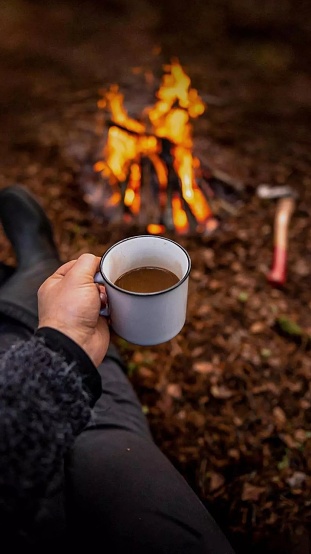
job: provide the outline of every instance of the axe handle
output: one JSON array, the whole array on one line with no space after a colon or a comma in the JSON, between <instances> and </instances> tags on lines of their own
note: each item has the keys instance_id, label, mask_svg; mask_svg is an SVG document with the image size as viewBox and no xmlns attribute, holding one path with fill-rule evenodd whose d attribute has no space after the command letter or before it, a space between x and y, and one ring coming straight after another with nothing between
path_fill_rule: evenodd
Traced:
<instances>
[{"instance_id":1,"label":"axe handle","mask_svg":"<svg viewBox=\"0 0 311 554\"><path fill-rule=\"evenodd\" d=\"M277 285L281 285L285 283L286 277L287 253L288 245L288 233L289 223L295 207L295 200L291 197L287 197L279 200L277 206L274 224L274 251L272 267L267 277L270 282Z\"/></svg>"}]
</instances>

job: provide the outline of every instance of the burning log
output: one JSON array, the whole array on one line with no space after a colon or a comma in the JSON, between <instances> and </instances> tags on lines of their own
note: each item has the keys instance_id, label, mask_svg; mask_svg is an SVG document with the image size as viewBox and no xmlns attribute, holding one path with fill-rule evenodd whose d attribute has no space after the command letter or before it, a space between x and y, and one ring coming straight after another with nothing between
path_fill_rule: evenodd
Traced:
<instances>
[{"instance_id":1,"label":"burning log","mask_svg":"<svg viewBox=\"0 0 311 554\"><path fill-rule=\"evenodd\" d=\"M159 202L158 185L151 161L146 157L142 157L141 162L141 171L140 194L140 208L138 218L138 222L146 227L151 221L155 224L160 224L160 209Z\"/></svg>"},{"instance_id":2,"label":"burning log","mask_svg":"<svg viewBox=\"0 0 311 554\"><path fill-rule=\"evenodd\" d=\"M108 120L106 122L107 129L108 128L114 127L121 130L130 135L137 136L137 137L146 136L154 136L154 135L142 133L139 132L128 128L125 126L115 122L116 121Z\"/></svg>"},{"instance_id":3,"label":"burning log","mask_svg":"<svg viewBox=\"0 0 311 554\"><path fill-rule=\"evenodd\" d=\"M204 112L205 106L195 89L191 88L190 79L178 62L174 61L171 65L165 67L166 72L156 95L157 99L154 105L143 112L142 121L131 118L124 107L124 99L117 86L113 86L103 93L103 97L99 102L99 106L109 112L110 116L105 123L108 130L107 140L103 153L103 159L95 164L94 169L100 174L103 181L111 187L109 200L104 202L104 210L112 210L115 206L116 213L120 214L120 205L123 219L136 221L151 233L161 233L166 229L180 234L193 233L208 233L218 225L217 221L213 216L211 204L212 193L203 170L197 170L201 163L193 157L192 150L193 144L190 118L196 118Z\"/></svg>"}]
</instances>

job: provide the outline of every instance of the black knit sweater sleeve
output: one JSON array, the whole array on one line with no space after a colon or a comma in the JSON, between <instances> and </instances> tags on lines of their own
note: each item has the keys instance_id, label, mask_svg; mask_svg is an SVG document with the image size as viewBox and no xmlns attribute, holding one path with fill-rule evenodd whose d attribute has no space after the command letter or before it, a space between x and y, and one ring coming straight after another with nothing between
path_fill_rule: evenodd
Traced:
<instances>
[{"instance_id":1,"label":"black knit sweater sleeve","mask_svg":"<svg viewBox=\"0 0 311 554\"><path fill-rule=\"evenodd\" d=\"M64 457L72 446L77 435L83 430L91 415L91 407L100 393L100 378L95 367L83 351L62 334L43 332L27 341L19 342L2 355L0 361L0 510L2 521L9 521L13 516L17 529L21 526L25 528L32 521L44 498L52 494L62 480Z\"/></svg>"},{"instance_id":2,"label":"black knit sweater sleeve","mask_svg":"<svg viewBox=\"0 0 311 554\"><path fill-rule=\"evenodd\" d=\"M88 392L90 400L90 405L93 407L96 401L101 394L101 378L90 358L82 348L66 335L55 329L48 327L42 327L36 330L35 335L44 339L45 345L53 351L59 353L69 364L73 362L82 379L83 388Z\"/></svg>"}]
</instances>

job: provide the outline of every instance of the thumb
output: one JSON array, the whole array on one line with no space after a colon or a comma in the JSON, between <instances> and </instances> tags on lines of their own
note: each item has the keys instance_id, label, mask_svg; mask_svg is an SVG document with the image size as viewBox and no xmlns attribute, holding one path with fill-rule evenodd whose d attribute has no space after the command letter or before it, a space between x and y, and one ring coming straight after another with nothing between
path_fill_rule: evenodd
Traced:
<instances>
[{"instance_id":1,"label":"thumb","mask_svg":"<svg viewBox=\"0 0 311 554\"><path fill-rule=\"evenodd\" d=\"M74 271L72 275L73 281L77 281L81 282L81 280L87 282L94 282L94 277L99 268L100 258L93 255L94 254L86 253L80 256L76 261L74 265Z\"/></svg>"}]
</instances>

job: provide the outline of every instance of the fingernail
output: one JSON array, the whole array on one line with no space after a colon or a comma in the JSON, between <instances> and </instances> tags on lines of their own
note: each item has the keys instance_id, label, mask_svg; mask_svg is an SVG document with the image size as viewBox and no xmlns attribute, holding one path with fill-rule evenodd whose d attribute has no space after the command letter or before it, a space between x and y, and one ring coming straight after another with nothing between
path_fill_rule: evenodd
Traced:
<instances>
[{"instance_id":1,"label":"fingernail","mask_svg":"<svg viewBox=\"0 0 311 554\"><path fill-rule=\"evenodd\" d=\"M106 302L106 294L101 292L100 295L100 299L102 302Z\"/></svg>"}]
</instances>

